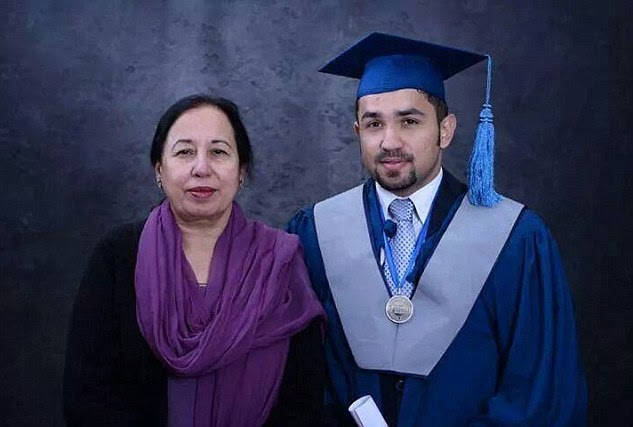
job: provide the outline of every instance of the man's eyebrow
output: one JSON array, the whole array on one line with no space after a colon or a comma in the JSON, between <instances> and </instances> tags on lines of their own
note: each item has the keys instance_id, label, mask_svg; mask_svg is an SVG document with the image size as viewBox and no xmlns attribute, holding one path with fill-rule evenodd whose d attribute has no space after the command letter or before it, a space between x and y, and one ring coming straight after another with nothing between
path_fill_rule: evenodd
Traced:
<instances>
[{"instance_id":1,"label":"man's eyebrow","mask_svg":"<svg viewBox=\"0 0 633 427\"><path fill-rule=\"evenodd\" d=\"M381 114L377 112L367 111L362 115L361 120L368 118L378 118L382 115Z\"/></svg>"},{"instance_id":2,"label":"man's eyebrow","mask_svg":"<svg viewBox=\"0 0 633 427\"><path fill-rule=\"evenodd\" d=\"M425 116L425 113L424 113L419 110L415 108L411 108L403 110L397 112L396 115L399 117L411 115L418 115Z\"/></svg>"}]
</instances>

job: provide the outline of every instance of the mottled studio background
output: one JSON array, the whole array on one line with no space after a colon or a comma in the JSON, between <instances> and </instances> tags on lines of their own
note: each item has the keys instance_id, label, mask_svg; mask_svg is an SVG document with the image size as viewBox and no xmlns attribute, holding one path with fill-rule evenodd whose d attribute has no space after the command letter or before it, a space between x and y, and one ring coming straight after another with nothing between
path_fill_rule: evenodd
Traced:
<instances>
[{"instance_id":1,"label":"mottled studio background","mask_svg":"<svg viewBox=\"0 0 633 427\"><path fill-rule=\"evenodd\" d=\"M493 89L498 146L497 183L502 192L531 206L545 218L559 242L575 299L582 351L588 377L591 425L623 425L632 420L633 378L632 325L633 321L632 178L633 116L631 2L438 0L382 1L43 1L0 1L0 425L51 426L62 425L60 395L67 322L82 270L97 238L111 225L143 217L158 197L148 159L148 148L158 116L175 99L199 90L224 95L239 103L253 140L257 163L255 177L239 197L248 214L281 226L295 209L355 185L362 176L357 145L352 129L355 82L316 73L317 67L370 31L379 30L492 53L495 62ZM461 178L484 89L483 63L447 82L449 104L461 120L457 139L446 155L446 166Z\"/></svg>"}]
</instances>

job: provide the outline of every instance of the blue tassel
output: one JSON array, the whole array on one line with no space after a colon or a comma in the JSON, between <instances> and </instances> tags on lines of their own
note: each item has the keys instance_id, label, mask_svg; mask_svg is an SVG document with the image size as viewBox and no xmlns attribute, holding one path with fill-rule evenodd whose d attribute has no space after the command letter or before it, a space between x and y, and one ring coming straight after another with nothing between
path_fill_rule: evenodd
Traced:
<instances>
[{"instance_id":1,"label":"blue tassel","mask_svg":"<svg viewBox=\"0 0 633 427\"><path fill-rule=\"evenodd\" d=\"M492 61L488 55L488 70L486 96L486 100L481 111L478 125L471 155L469 160L467 173L469 186L468 197L471 204L478 206L492 207L501 200L501 196L494 190L494 130L492 108L490 101L490 86Z\"/></svg>"}]
</instances>

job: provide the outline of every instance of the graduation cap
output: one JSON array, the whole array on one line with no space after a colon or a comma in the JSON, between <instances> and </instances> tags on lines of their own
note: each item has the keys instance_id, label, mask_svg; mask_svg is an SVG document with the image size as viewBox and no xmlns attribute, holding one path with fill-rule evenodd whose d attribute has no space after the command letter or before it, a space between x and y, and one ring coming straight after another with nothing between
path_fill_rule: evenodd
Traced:
<instances>
[{"instance_id":1,"label":"graduation cap","mask_svg":"<svg viewBox=\"0 0 633 427\"><path fill-rule=\"evenodd\" d=\"M374 32L361 40L324 66L318 71L330 74L360 79L357 94L357 99L367 95L394 91L407 88L418 89L446 101L443 81L487 58L487 75L486 94L467 171L469 186L468 198L472 204L482 206L492 206L501 200L501 196L494 190L494 131L492 109L490 103L491 75L492 61L490 56L387 34Z\"/></svg>"}]
</instances>

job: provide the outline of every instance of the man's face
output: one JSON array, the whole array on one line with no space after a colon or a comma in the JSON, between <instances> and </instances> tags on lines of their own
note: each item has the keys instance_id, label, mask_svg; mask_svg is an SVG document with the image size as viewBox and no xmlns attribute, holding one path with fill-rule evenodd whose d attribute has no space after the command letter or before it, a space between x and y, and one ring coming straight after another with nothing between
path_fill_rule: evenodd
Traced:
<instances>
[{"instance_id":1,"label":"man's face","mask_svg":"<svg viewBox=\"0 0 633 427\"><path fill-rule=\"evenodd\" d=\"M359 135L362 158L364 166L378 183L386 189L400 196L408 196L428 183L438 174L441 164L441 151L449 145L452 139L456 124L455 116L450 114L438 125L435 108L427 99L426 94L416 89L402 89L397 91L368 95L359 99L358 106L357 121L354 125L355 131Z\"/></svg>"}]
</instances>

